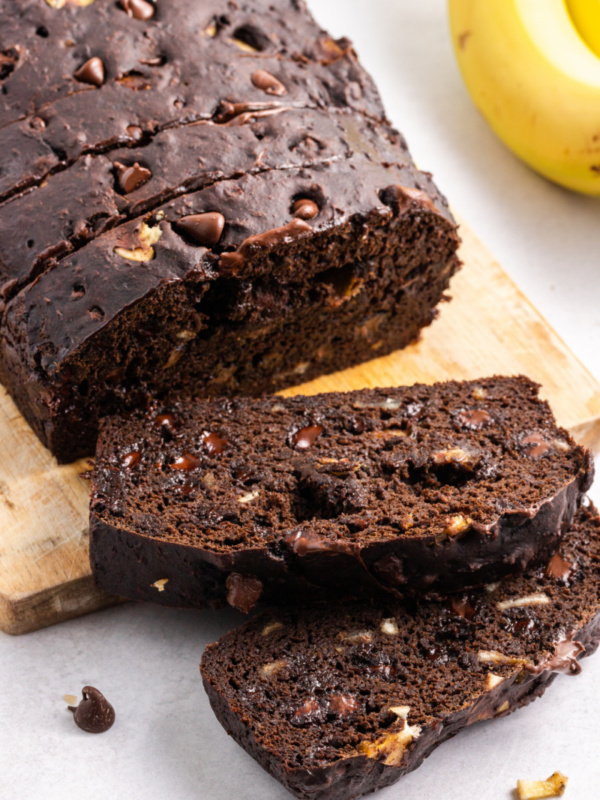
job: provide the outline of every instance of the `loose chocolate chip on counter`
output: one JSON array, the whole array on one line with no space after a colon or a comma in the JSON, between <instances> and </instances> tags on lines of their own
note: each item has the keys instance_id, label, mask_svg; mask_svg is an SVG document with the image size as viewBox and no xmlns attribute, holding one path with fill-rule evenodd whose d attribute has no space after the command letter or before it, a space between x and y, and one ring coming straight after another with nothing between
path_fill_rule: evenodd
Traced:
<instances>
[{"instance_id":1,"label":"loose chocolate chip on counter","mask_svg":"<svg viewBox=\"0 0 600 800\"><path fill-rule=\"evenodd\" d=\"M311 448L319 437L323 432L323 428L318 425L311 425L303 428L295 432L290 439L291 446L299 450L306 450Z\"/></svg>"},{"instance_id":2,"label":"loose chocolate chip on counter","mask_svg":"<svg viewBox=\"0 0 600 800\"><path fill-rule=\"evenodd\" d=\"M150 170L142 166L137 162L130 166L127 166L119 162L115 162L115 166L117 173L118 188L125 194L128 194L147 182L151 177L152 174Z\"/></svg>"},{"instance_id":3,"label":"loose chocolate chip on counter","mask_svg":"<svg viewBox=\"0 0 600 800\"><path fill-rule=\"evenodd\" d=\"M87 686L82 689L82 699L77 706L68 705L68 709L73 712L75 722L78 727L83 730L90 733L101 733L110 729L114 723L115 719L115 712L113 707L106 699L100 691L91 686Z\"/></svg>"},{"instance_id":4,"label":"loose chocolate chip on counter","mask_svg":"<svg viewBox=\"0 0 600 800\"><path fill-rule=\"evenodd\" d=\"M259 69L252 73L251 80L254 86L259 89L270 95L281 96L285 95L287 91L286 87L272 74L265 70Z\"/></svg>"},{"instance_id":5,"label":"loose chocolate chip on counter","mask_svg":"<svg viewBox=\"0 0 600 800\"><path fill-rule=\"evenodd\" d=\"M180 218L177 223L177 227L199 244L208 247L216 245L221 237L225 223L225 218L220 212L207 212L206 213L191 215Z\"/></svg>"},{"instance_id":6,"label":"loose chocolate chip on counter","mask_svg":"<svg viewBox=\"0 0 600 800\"><path fill-rule=\"evenodd\" d=\"M262 595L263 589L263 585L261 581L254 577L236 573L232 573L227 577L226 584L228 592L227 597L227 601L229 605L247 614L256 604Z\"/></svg>"},{"instance_id":7,"label":"loose chocolate chip on counter","mask_svg":"<svg viewBox=\"0 0 600 800\"><path fill-rule=\"evenodd\" d=\"M74 73L74 77L77 81L97 86L98 87L102 86L105 80L105 72L104 65L101 59L97 57L92 57L87 61Z\"/></svg>"},{"instance_id":8,"label":"loose chocolate chip on counter","mask_svg":"<svg viewBox=\"0 0 600 800\"><path fill-rule=\"evenodd\" d=\"M294 203L292 207L292 215L297 218L305 220L311 219L317 216L319 212L319 206L312 200L308 198L298 198Z\"/></svg>"},{"instance_id":9,"label":"loose chocolate chip on counter","mask_svg":"<svg viewBox=\"0 0 600 800\"><path fill-rule=\"evenodd\" d=\"M208 454L213 455L221 454L226 448L228 444L227 440L214 433L205 432L202 436L202 442Z\"/></svg>"},{"instance_id":10,"label":"loose chocolate chip on counter","mask_svg":"<svg viewBox=\"0 0 600 800\"><path fill-rule=\"evenodd\" d=\"M155 13L155 9L154 5L146 0L122 0L122 6L128 16L137 20L146 21L152 18Z\"/></svg>"}]
</instances>

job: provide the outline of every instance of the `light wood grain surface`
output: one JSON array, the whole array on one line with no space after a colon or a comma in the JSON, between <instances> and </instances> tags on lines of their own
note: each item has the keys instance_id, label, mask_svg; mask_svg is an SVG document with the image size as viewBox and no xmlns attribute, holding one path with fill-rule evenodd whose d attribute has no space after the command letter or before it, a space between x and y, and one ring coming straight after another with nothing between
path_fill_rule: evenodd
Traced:
<instances>
[{"instance_id":1,"label":"light wood grain surface","mask_svg":"<svg viewBox=\"0 0 600 800\"><path fill-rule=\"evenodd\" d=\"M549 400L560 423L571 430L577 439L595 450L600 450L600 386L464 224L461 228L463 269L452 281L452 302L442 304L439 317L423 334L421 341L402 351L286 391L291 394L408 384L453 379L469 379L495 374L525 374L542 384L542 396ZM87 513L89 483L79 475L88 468L87 460L59 467L48 451L41 445L5 391L0 386L0 629L10 633L24 633L88 612L118 601L94 588L88 564Z\"/></svg>"}]
</instances>

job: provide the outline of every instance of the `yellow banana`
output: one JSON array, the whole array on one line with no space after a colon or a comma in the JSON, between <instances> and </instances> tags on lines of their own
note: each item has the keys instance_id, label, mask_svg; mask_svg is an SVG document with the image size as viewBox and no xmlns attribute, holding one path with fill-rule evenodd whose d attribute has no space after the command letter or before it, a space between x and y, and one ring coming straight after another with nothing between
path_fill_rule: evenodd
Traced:
<instances>
[{"instance_id":1,"label":"yellow banana","mask_svg":"<svg viewBox=\"0 0 600 800\"><path fill-rule=\"evenodd\" d=\"M528 164L549 179L576 191L600 196L600 60L582 40L569 14L564 0L449 0L450 23L455 51L467 87L475 104L503 142Z\"/></svg>"},{"instance_id":2,"label":"yellow banana","mask_svg":"<svg viewBox=\"0 0 600 800\"><path fill-rule=\"evenodd\" d=\"M575 25L581 36L588 46L600 57L600 0L566 0L567 7Z\"/></svg>"}]
</instances>

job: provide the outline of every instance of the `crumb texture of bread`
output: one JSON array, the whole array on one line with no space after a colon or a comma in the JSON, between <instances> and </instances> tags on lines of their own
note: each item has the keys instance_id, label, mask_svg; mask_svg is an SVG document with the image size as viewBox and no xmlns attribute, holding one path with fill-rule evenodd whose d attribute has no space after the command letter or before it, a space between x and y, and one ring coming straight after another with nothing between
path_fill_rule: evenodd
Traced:
<instances>
[{"instance_id":1,"label":"crumb texture of bread","mask_svg":"<svg viewBox=\"0 0 600 800\"><path fill-rule=\"evenodd\" d=\"M304 602L313 597L422 591L456 591L494 581L550 559L591 482L593 470L592 456L557 425L547 404L538 398L538 386L526 378L497 377L473 381L293 397L227 398L163 405L103 421L93 474L90 528L91 565L98 585L114 594L176 606L218 606L227 602L246 611L262 598ZM156 580L170 579L159 594L154 587Z\"/></svg>"}]
</instances>

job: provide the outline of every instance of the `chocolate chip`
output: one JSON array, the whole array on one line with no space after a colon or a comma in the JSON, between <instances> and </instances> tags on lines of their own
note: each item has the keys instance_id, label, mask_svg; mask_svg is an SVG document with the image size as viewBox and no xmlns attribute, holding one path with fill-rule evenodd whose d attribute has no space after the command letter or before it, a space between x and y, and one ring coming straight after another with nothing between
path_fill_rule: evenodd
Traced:
<instances>
[{"instance_id":1,"label":"chocolate chip","mask_svg":"<svg viewBox=\"0 0 600 800\"><path fill-rule=\"evenodd\" d=\"M273 75L267 71L262 69L254 71L251 77L251 80L254 86L270 95L281 96L287 93L286 87Z\"/></svg>"},{"instance_id":2,"label":"chocolate chip","mask_svg":"<svg viewBox=\"0 0 600 800\"><path fill-rule=\"evenodd\" d=\"M151 172L148 168L143 167L137 162L130 166L127 166L119 162L115 162L115 167L117 171L117 175L118 187L124 194L128 194L138 188L145 183L151 178Z\"/></svg>"},{"instance_id":3,"label":"chocolate chip","mask_svg":"<svg viewBox=\"0 0 600 800\"><path fill-rule=\"evenodd\" d=\"M492 419L489 413L482 409L478 409L474 410L461 412L458 416L458 421L461 426L473 430L478 430L490 424Z\"/></svg>"},{"instance_id":4,"label":"chocolate chip","mask_svg":"<svg viewBox=\"0 0 600 800\"><path fill-rule=\"evenodd\" d=\"M252 576L243 575L236 573L231 573L227 578L226 583L226 587L228 591L227 597L227 601L229 605L245 613L249 613L261 597L263 590L263 585L260 580Z\"/></svg>"},{"instance_id":5,"label":"chocolate chip","mask_svg":"<svg viewBox=\"0 0 600 800\"><path fill-rule=\"evenodd\" d=\"M83 730L90 733L101 733L110 729L115 721L115 713L114 709L99 690L91 686L87 686L82 689L82 699L76 707L68 705L68 709L73 712L75 722L78 727Z\"/></svg>"},{"instance_id":6,"label":"chocolate chip","mask_svg":"<svg viewBox=\"0 0 600 800\"><path fill-rule=\"evenodd\" d=\"M349 716L358 709L358 702L354 696L346 694L341 694L337 695L333 695L329 698L328 705L328 712L333 715L343 718Z\"/></svg>"},{"instance_id":7,"label":"chocolate chip","mask_svg":"<svg viewBox=\"0 0 600 800\"><path fill-rule=\"evenodd\" d=\"M216 433L205 432L202 436L202 442L209 455L214 455L221 454L226 448L228 444L227 440L218 436Z\"/></svg>"},{"instance_id":8,"label":"chocolate chip","mask_svg":"<svg viewBox=\"0 0 600 800\"><path fill-rule=\"evenodd\" d=\"M97 57L92 57L87 61L74 73L74 77L77 81L101 87L105 80L105 72L104 65L101 59Z\"/></svg>"},{"instance_id":9,"label":"chocolate chip","mask_svg":"<svg viewBox=\"0 0 600 800\"><path fill-rule=\"evenodd\" d=\"M522 445L532 445L528 450L528 455L535 458L543 455L553 448L552 447L551 443L545 440L541 434L537 433L528 436L522 439Z\"/></svg>"},{"instance_id":10,"label":"chocolate chip","mask_svg":"<svg viewBox=\"0 0 600 800\"><path fill-rule=\"evenodd\" d=\"M316 722L322 722L325 716L324 711L315 697L311 697L295 710L290 721L292 725L300 727Z\"/></svg>"},{"instance_id":11,"label":"chocolate chip","mask_svg":"<svg viewBox=\"0 0 600 800\"><path fill-rule=\"evenodd\" d=\"M292 207L292 215L297 218L305 220L311 219L317 216L319 212L319 206L312 200L308 198L299 198L294 203Z\"/></svg>"},{"instance_id":12,"label":"chocolate chip","mask_svg":"<svg viewBox=\"0 0 600 800\"><path fill-rule=\"evenodd\" d=\"M475 610L471 604L469 598L465 596L460 597L453 597L451 600L451 607L454 612L466 620L471 620L475 614Z\"/></svg>"},{"instance_id":13,"label":"chocolate chip","mask_svg":"<svg viewBox=\"0 0 600 800\"><path fill-rule=\"evenodd\" d=\"M207 212L206 213L191 215L180 218L177 223L177 227L199 244L206 247L210 247L216 245L221 237L225 223L225 218L220 212Z\"/></svg>"},{"instance_id":14,"label":"chocolate chip","mask_svg":"<svg viewBox=\"0 0 600 800\"><path fill-rule=\"evenodd\" d=\"M183 454L175 459L169 466L173 469L181 470L185 471L194 469L198 467L200 463L200 459L190 454Z\"/></svg>"},{"instance_id":15,"label":"chocolate chip","mask_svg":"<svg viewBox=\"0 0 600 800\"><path fill-rule=\"evenodd\" d=\"M155 9L154 5L146 0L122 0L122 6L128 16L137 20L145 21L151 19L155 13Z\"/></svg>"},{"instance_id":16,"label":"chocolate chip","mask_svg":"<svg viewBox=\"0 0 600 800\"><path fill-rule=\"evenodd\" d=\"M291 446L299 450L306 450L311 448L319 437L323 432L323 428L318 425L313 425L302 428L294 433L291 438Z\"/></svg>"},{"instance_id":17,"label":"chocolate chip","mask_svg":"<svg viewBox=\"0 0 600 800\"><path fill-rule=\"evenodd\" d=\"M154 418L153 422L156 427L160 428L171 436L174 432L175 428L175 424L173 415L169 414L159 414Z\"/></svg>"},{"instance_id":18,"label":"chocolate chip","mask_svg":"<svg viewBox=\"0 0 600 800\"><path fill-rule=\"evenodd\" d=\"M141 455L139 451L132 451L124 456L121 463L124 468L130 469L137 465L141 459Z\"/></svg>"},{"instance_id":19,"label":"chocolate chip","mask_svg":"<svg viewBox=\"0 0 600 800\"><path fill-rule=\"evenodd\" d=\"M551 559L546 569L546 575L557 580L567 581L573 569L574 564L562 558L560 554L556 553Z\"/></svg>"}]
</instances>

